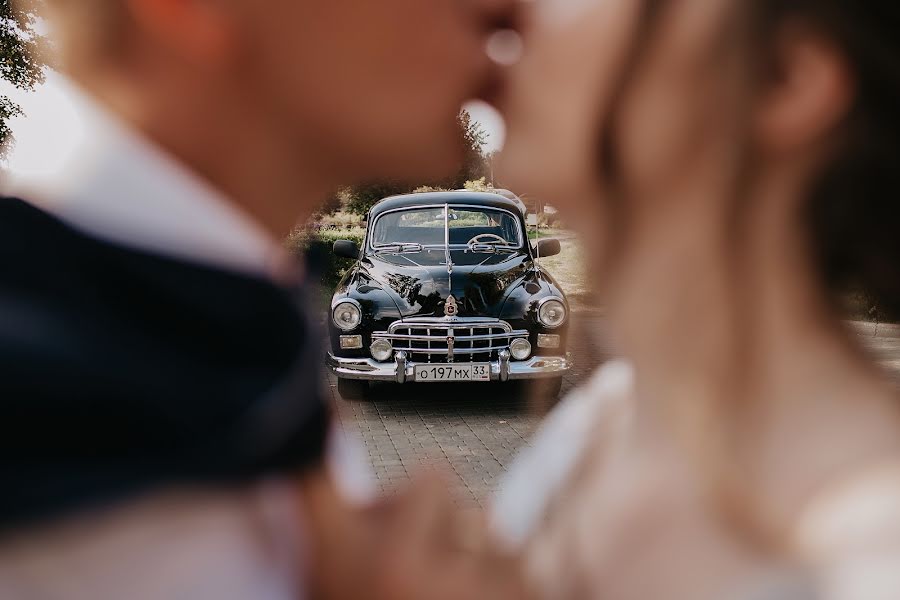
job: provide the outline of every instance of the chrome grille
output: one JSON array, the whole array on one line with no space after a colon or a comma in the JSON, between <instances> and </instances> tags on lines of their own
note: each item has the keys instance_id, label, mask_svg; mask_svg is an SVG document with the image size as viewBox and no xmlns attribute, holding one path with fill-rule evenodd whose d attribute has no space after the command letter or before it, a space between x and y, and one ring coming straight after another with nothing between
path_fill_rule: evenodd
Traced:
<instances>
[{"instance_id":1,"label":"chrome grille","mask_svg":"<svg viewBox=\"0 0 900 600\"><path fill-rule=\"evenodd\" d=\"M509 324L502 320L458 318L454 319L439 318L431 319L420 318L394 322L387 332L373 332L373 339L386 339L390 341L395 351L406 351L410 361L430 363L467 362L487 362L498 359L498 353L502 350L508 349L512 339L519 337L528 337L528 332L524 330L513 330Z\"/></svg>"}]
</instances>

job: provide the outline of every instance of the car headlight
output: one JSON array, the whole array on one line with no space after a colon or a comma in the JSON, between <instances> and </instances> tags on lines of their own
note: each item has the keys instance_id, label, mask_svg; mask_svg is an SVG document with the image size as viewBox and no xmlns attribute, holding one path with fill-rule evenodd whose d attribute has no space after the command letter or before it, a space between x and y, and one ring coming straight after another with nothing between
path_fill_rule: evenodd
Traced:
<instances>
[{"instance_id":1,"label":"car headlight","mask_svg":"<svg viewBox=\"0 0 900 600\"><path fill-rule=\"evenodd\" d=\"M510 345L510 352L513 358L517 360L525 360L530 356L532 349L532 345L527 339L521 338L517 338L512 341Z\"/></svg>"},{"instance_id":2,"label":"car headlight","mask_svg":"<svg viewBox=\"0 0 900 600\"><path fill-rule=\"evenodd\" d=\"M390 359L393 352L392 344L388 340L382 339L375 339L370 346L370 351L374 359L380 362L384 362Z\"/></svg>"},{"instance_id":3,"label":"car headlight","mask_svg":"<svg viewBox=\"0 0 900 600\"><path fill-rule=\"evenodd\" d=\"M562 301L555 298L548 298L541 302L538 311L538 319L541 324L549 328L556 328L563 324L566 320L567 314L566 308Z\"/></svg>"},{"instance_id":4,"label":"car headlight","mask_svg":"<svg viewBox=\"0 0 900 600\"><path fill-rule=\"evenodd\" d=\"M344 300L337 303L333 308L332 315L334 324L340 329L344 331L350 331L359 326L362 317L360 305L355 301L351 300Z\"/></svg>"}]
</instances>

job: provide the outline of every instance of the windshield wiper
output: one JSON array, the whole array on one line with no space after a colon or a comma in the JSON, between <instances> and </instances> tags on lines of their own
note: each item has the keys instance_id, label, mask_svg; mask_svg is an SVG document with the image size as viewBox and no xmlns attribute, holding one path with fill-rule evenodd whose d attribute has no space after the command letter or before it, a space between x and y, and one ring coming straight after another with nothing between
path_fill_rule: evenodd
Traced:
<instances>
[{"instance_id":1,"label":"windshield wiper","mask_svg":"<svg viewBox=\"0 0 900 600\"><path fill-rule=\"evenodd\" d=\"M503 251L506 252L511 252L516 250L508 244L502 244L499 242L494 242L492 243L479 243L466 245L468 250L474 253L495 253Z\"/></svg>"},{"instance_id":2,"label":"windshield wiper","mask_svg":"<svg viewBox=\"0 0 900 600\"><path fill-rule=\"evenodd\" d=\"M406 242L408 243L399 243L382 245L377 247L376 252L413 253L423 251L423 244Z\"/></svg>"}]
</instances>

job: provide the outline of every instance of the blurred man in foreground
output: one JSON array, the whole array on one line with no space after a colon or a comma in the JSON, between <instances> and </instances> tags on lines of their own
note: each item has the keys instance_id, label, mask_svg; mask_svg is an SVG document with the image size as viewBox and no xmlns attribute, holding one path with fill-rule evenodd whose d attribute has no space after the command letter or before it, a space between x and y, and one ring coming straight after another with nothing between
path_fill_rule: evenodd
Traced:
<instances>
[{"instance_id":1,"label":"blurred man in foreground","mask_svg":"<svg viewBox=\"0 0 900 600\"><path fill-rule=\"evenodd\" d=\"M325 469L330 416L318 392L318 344L308 318L297 309L302 274L282 252L279 240L337 185L378 178L432 178L452 170L460 156L456 117L463 101L492 94L497 75L484 50L489 35L511 25L513 0L270 0L48 0L84 134L47 173L14 181L11 198L0 201L0 387L3 490L0 506L0 595L4 598L272 598L520 598L513 566L466 548L441 485L426 483L382 504L353 505Z\"/></svg>"}]
</instances>

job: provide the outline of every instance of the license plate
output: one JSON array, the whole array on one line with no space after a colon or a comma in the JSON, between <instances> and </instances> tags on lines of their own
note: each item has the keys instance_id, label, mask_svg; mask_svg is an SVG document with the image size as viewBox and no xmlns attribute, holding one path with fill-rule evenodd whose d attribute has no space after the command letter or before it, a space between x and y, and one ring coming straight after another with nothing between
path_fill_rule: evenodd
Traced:
<instances>
[{"instance_id":1,"label":"license plate","mask_svg":"<svg viewBox=\"0 0 900 600\"><path fill-rule=\"evenodd\" d=\"M456 382L460 381L477 382L490 381L490 363L463 363L459 364L429 365L415 366L415 381L420 382Z\"/></svg>"}]
</instances>

